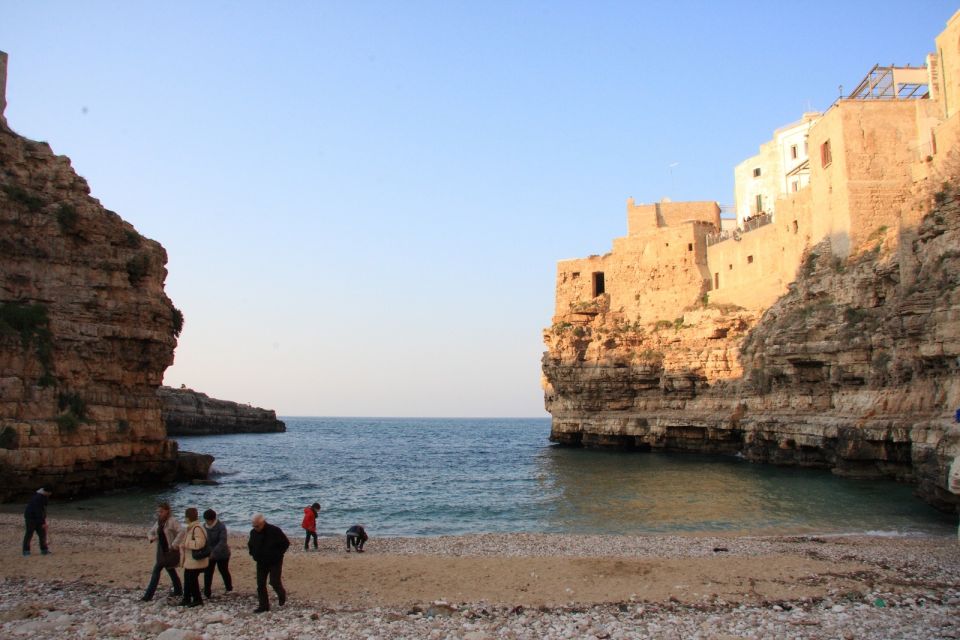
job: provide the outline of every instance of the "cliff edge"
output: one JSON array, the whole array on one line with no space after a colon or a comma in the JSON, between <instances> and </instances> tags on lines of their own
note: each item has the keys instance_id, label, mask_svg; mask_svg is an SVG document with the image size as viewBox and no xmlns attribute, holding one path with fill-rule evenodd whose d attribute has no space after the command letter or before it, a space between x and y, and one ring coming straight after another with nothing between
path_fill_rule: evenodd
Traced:
<instances>
[{"instance_id":1,"label":"cliff edge","mask_svg":"<svg viewBox=\"0 0 960 640\"><path fill-rule=\"evenodd\" d=\"M214 435L221 434L286 432L285 423L278 420L274 411L228 401L211 398L205 394L188 389L178 389L162 386L157 392L162 404L162 414L168 435Z\"/></svg>"},{"instance_id":2,"label":"cliff edge","mask_svg":"<svg viewBox=\"0 0 960 640\"><path fill-rule=\"evenodd\" d=\"M716 202L627 203L627 236L614 239L610 253L558 262L554 322L544 333L543 381L546 409L553 415L551 440L568 445L685 451L737 455L753 461L826 468L843 475L892 478L916 484L919 495L938 508L953 510L960 502L960 424L960 324L960 108L947 98L960 88L960 15L958 11L939 35L924 67L873 67L858 88L822 113L810 113L782 128L736 169L737 219L724 219ZM877 73L893 79L890 94L877 99Z\"/></svg>"},{"instance_id":3,"label":"cliff edge","mask_svg":"<svg viewBox=\"0 0 960 640\"><path fill-rule=\"evenodd\" d=\"M0 113L0 502L35 491L38 486L54 486L59 498L129 485L167 482L177 478L177 443L167 439L156 390L171 361L183 318L164 292L166 253L161 245L140 235L133 227L90 195L89 185L73 169L68 158L54 154L47 143L31 141L11 131ZM5 77L6 55L0 55L0 81Z\"/></svg>"},{"instance_id":4,"label":"cliff edge","mask_svg":"<svg viewBox=\"0 0 960 640\"><path fill-rule=\"evenodd\" d=\"M948 490L948 468L960 449L960 428L952 422L960 401L960 189L947 183L933 196L932 207L917 225L898 234L883 230L848 258L835 257L827 240L811 248L788 292L761 315L731 305L699 304L673 320L644 325L628 322L599 303L593 309L577 309L544 333L548 350L542 359L546 405L553 418L551 440L570 445L687 451L740 455L754 461L827 468L844 475L893 478L917 484L919 494L936 507L951 509L958 501Z\"/></svg>"}]
</instances>

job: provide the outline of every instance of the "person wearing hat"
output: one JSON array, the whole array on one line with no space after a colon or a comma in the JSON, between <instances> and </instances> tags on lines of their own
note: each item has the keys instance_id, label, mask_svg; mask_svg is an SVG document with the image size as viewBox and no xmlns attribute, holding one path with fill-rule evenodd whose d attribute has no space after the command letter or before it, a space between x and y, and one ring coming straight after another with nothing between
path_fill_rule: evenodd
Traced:
<instances>
[{"instance_id":1,"label":"person wearing hat","mask_svg":"<svg viewBox=\"0 0 960 640\"><path fill-rule=\"evenodd\" d=\"M50 553L47 543L47 534L46 511L49 497L53 492L44 488L39 488L33 495L29 501L24 512L25 526L25 534L23 540L23 556L31 556L31 545L33 534L36 533L39 539L41 554L46 555Z\"/></svg>"}]
</instances>

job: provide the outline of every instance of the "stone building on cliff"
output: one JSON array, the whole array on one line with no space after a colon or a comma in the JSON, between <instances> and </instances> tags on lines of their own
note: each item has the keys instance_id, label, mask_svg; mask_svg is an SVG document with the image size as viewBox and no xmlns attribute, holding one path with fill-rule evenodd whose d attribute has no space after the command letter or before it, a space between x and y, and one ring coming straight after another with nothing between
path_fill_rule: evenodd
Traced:
<instances>
[{"instance_id":1,"label":"stone building on cliff","mask_svg":"<svg viewBox=\"0 0 960 640\"><path fill-rule=\"evenodd\" d=\"M780 130L737 170L738 230L722 231L716 202L627 203L628 231L606 255L558 262L553 325L544 331L543 383L547 408L553 417L551 439L565 444L740 454L754 460L830 468L839 473L893 477L917 483L922 496L941 507L957 503L947 490L946 470L960 450L960 429L951 424L960 401L960 147L960 11L948 21L924 67L873 67L855 90L821 114L810 114Z\"/></svg>"}]
</instances>

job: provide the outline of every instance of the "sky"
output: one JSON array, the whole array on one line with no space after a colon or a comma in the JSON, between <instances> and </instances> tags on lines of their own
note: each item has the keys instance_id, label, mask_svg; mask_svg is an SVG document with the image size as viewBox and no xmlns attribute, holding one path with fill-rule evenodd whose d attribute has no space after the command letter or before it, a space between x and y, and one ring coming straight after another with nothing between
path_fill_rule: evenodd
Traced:
<instances>
[{"instance_id":1,"label":"sky","mask_svg":"<svg viewBox=\"0 0 960 640\"><path fill-rule=\"evenodd\" d=\"M7 121L14 130L68 156L101 202L167 248L167 292L187 320L165 383L277 410L280 415L354 416L545 417L540 379L543 328L551 325L556 261L609 251L612 238L626 234L625 201L710 200L733 204L733 168L783 125L831 104L843 85L849 92L875 63L920 65L957 6L947 1L762 3L758 2L281 2L69 2L0 0L0 49L9 53Z\"/></svg>"}]
</instances>

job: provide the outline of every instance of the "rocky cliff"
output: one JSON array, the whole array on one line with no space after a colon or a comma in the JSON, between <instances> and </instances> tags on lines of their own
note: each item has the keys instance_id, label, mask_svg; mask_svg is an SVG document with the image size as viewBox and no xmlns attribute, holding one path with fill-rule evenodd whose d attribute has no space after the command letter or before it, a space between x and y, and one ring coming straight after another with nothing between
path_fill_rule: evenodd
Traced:
<instances>
[{"instance_id":1,"label":"rocky cliff","mask_svg":"<svg viewBox=\"0 0 960 640\"><path fill-rule=\"evenodd\" d=\"M590 308L573 309L543 334L548 350L542 358L546 407L553 417L551 440L565 444L737 454L754 461L829 468L840 474L889 477L917 484L919 495L940 508L953 508L957 499L946 490L948 465L960 450L960 434L952 416L960 402L960 197L955 187L946 185L930 198L930 209L919 224L896 233L882 228L850 259L834 258L828 240L811 249L788 293L760 317L732 306L698 305L676 318L642 325L607 310L601 300Z\"/></svg>"},{"instance_id":2,"label":"rocky cliff","mask_svg":"<svg viewBox=\"0 0 960 640\"><path fill-rule=\"evenodd\" d=\"M205 394L188 389L175 389L163 386L159 389L158 394L162 404L162 413L168 435L213 435L220 434L285 432L285 423L278 420L274 411L228 401L211 398Z\"/></svg>"},{"instance_id":3,"label":"rocky cliff","mask_svg":"<svg viewBox=\"0 0 960 640\"><path fill-rule=\"evenodd\" d=\"M116 487L173 480L177 469L177 444L167 439L156 390L168 365L184 318L164 293L166 253L157 242L147 239L91 195L86 181L75 173L68 158L54 154L46 143L31 141L14 133L0 117L0 500L7 500L52 484L60 497Z\"/></svg>"}]
</instances>

